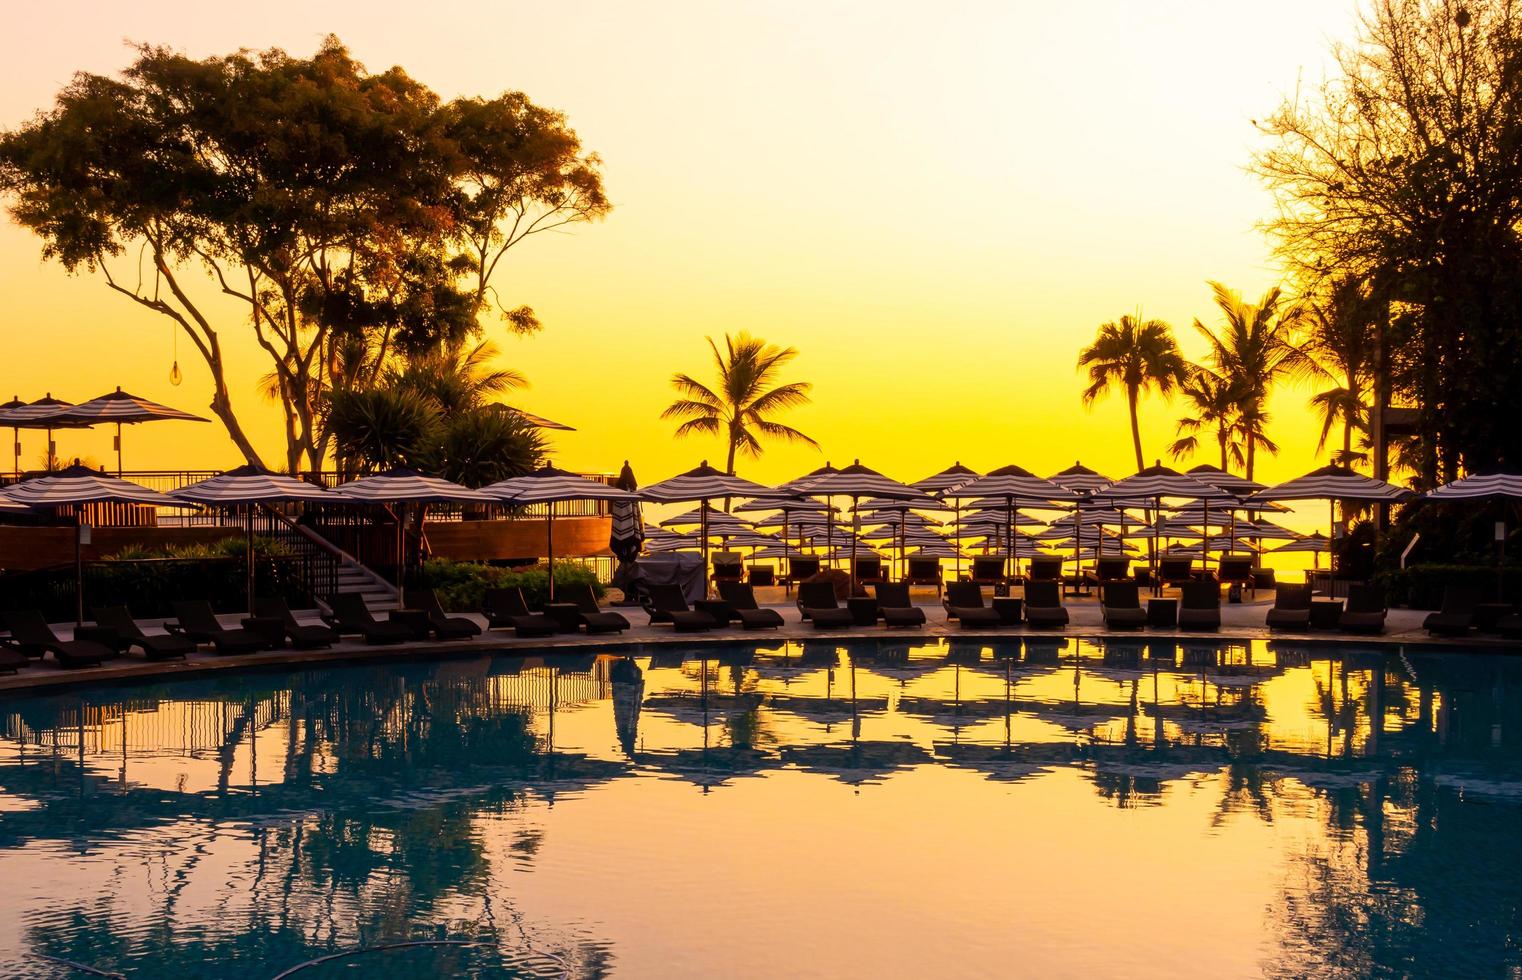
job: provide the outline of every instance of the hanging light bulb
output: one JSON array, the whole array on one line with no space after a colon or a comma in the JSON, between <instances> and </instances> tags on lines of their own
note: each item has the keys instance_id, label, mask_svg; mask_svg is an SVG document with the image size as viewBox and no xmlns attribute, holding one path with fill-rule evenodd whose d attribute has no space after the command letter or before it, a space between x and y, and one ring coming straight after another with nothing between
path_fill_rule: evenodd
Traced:
<instances>
[{"instance_id":1,"label":"hanging light bulb","mask_svg":"<svg viewBox=\"0 0 1522 980\"><path fill-rule=\"evenodd\" d=\"M184 379L176 358L172 363L169 378L171 384L178 387Z\"/></svg>"}]
</instances>

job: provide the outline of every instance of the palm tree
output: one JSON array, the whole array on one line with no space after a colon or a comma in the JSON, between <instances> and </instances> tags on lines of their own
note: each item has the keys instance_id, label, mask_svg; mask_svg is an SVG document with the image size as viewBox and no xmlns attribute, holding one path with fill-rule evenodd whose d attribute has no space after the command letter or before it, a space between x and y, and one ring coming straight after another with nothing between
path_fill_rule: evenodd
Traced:
<instances>
[{"instance_id":1,"label":"palm tree","mask_svg":"<svg viewBox=\"0 0 1522 980\"><path fill-rule=\"evenodd\" d=\"M711 337L707 338L716 365L718 385L712 389L684 373L674 375L671 383L681 396L665 409L660 417L684 420L675 431L679 437L697 433L723 436L727 443L727 474L734 475L736 455L742 452L753 457L762 453L761 437L778 438L817 447L817 443L799 430L772 420L773 413L810 403L808 382L777 383L780 370L798 355L796 349L773 346L742 331L733 337L726 334L723 352Z\"/></svg>"},{"instance_id":2,"label":"palm tree","mask_svg":"<svg viewBox=\"0 0 1522 980\"><path fill-rule=\"evenodd\" d=\"M1244 463L1241 441L1237 438L1238 418L1236 406L1236 393L1228 383L1207 368L1196 365L1178 389L1190 408L1191 414L1180 418L1177 424L1178 438L1168 449L1175 460L1195 454L1200 446L1199 432L1208 431L1213 435L1219 449L1219 469L1229 471L1231 463L1240 466Z\"/></svg>"},{"instance_id":3,"label":"palm tree","mask_svg":"<svg viewBox=\"0 0 1522 980\"><path fill-rule=\"evenodd\" d=\"M1210 283L1223 323L1218 333L1196 319L1193 325L1211 344L1211 365L1215 374L1228 382L1236 394L1237 430L1245 448L1245 475L1253 478L1257 449L1275 453L1278 447L1265 435L1270 418L1265 407L1272 386L1281 378L1311 373L1312 361L1293 343L1293 335L1303 316L1301 309L1287 303L1279 287L1270 288L1256 304L1244 303L1239 294L1216 282Z\"/></svg>"},{"instance_id":4,"label":"palm tree","mask_svg":"<svg viewBox=\"0 0 1522 980\"><path fill-rule=\"evenodd\" d=\"M1318 452L1324 448L1334 427L1342 425L1342 448L1332 456L1334 461L1345 466L1366 459L1366 454L1353 450L1354 433L1367 437L1369 430L1369 406L1365 404L1365 394L1373 387L1375 310L1370 296L1360 281L1349 278L1332 283L1325 296L1307 305L1307 336L1301 348L1314 366L1314 377L1332 383L1333 387L1316 393L1310 400L1321 419L1322 425L1317 448Z\"/></svg>"},{"instance_id":5,"label":"palm tree","mask_svg":"<svg viewBox=\"0 0 1522 980\"><path fill-rule=\"evenodd\" d=\"M1121 316L1119 320L1101 325L1093 342L1080 352L1078 367L1088 369L1090 383L1081 396L1085 405L1090 405L1114 386L1123 387L1126 392L1134 452L1138 471L1145 467L1139 431L1138 400L1142 391L1154 389L1167 397L1187 374L1187 366L1178 349L1169 324L1159 320L1142 320L1139 314Z\"/></svg>"}]
</instances>

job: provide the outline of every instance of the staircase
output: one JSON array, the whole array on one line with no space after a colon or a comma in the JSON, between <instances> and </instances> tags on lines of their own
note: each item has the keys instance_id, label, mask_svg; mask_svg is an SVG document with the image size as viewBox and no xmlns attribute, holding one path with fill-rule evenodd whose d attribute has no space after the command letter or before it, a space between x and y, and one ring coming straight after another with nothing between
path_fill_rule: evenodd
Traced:
<instances>
[{"instance_id":1,"label":"staircase","mask_svg":"<svg viewBox=\"0 0 1522 980\"><path fill-rule=\"evenodd\" d=\"M318 606L325 611L329 608L332 596L336 594L360 594L370 609L378 611L397 608L397 591L394 585L313 529L296 523L286 516L268 508L261 508L258 521L260 534L277 540L299 557L306 591L313 596Z\"/></svg>"}]
</instances>

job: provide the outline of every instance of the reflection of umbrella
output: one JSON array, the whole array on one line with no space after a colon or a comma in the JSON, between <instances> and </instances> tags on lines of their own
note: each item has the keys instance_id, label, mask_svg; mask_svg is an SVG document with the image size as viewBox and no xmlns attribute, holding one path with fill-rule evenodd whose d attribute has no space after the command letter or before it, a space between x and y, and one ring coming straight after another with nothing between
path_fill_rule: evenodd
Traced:
<instances>
[{"instance_id":1,"label":"reflection of umbrella","mask_svg":"<svg viewBox=\"0 0 1522 980\"><path fill-rule=\"evenodd\" d=\"M546 536L547 586L549 600L553 602L555 594L553 528L555 503L570 501L635 501L635 494L546 465L527 475L500 481L482 489L482 493L508 504L522 506L537 504L547 504Z\"/></svg>"},{"instance_id":2,"label":"reflection of umbrella","mask_svg":"<svg viewBox=\"0 0 1522 980\"><path fill-rule=\"evenodd\" d=\"M328 491L291 476L278 475L249 464L170 492L171 497L197 504L227 507L247 505L247 590L249 609L252 614L255 591L254 510L256 504L299 501L320 502L333 498Z\"/></svg>"},{"instance_id":3,"label":"reflection of umbrella","mask_svg":"<svg viewBox=\"0 0 1522 980\"><path fill-rule=\"evenodd\" d=\"M612 693L614 719L618 740L626 755L632 758L637 744L638 721L644 690L643 674L632 659L624 658L614 663L610 668L609 677Z\"/></svg>"},{"instance_id":4,"label":"reflection of umbrella","mask_svg":"<svg viewBox=\"0 0 1522 980\"><path fill-rule=\"evenodd\" d=\"M410 469L396 468L386 472L354 480L339 486L333 493L351 502L378 505L395 505L397 564L396 584L398 605L404 605L405 545L402 507L409 503L465 502L492 503L494 498L441 478L431 477Z\"/></svg>"},{"instance_id":5,"label":"reflection of umbrella","mask_svg":"<svg viewBox=\"0 0 1522 980\"><path fill-rule=\"evenodd\" d=\"M165 406L125 392L118 386L115 391L77 405L61 409L51 418L57 421L80 425L114 424L116 428L114 442L118 460L118 475L122 473L123 465L121 426L159 420L176 420L206 422L210 420L193 414Z\"/></svg>"},{"instance_id":6,"label":"reflection of umbrella","mask_svg":"<svg viewBox=\"0 0 1522 980\"><path fill-rule=\"evenodd\" d=\"M768 488L744 479L724 473L708 465L706 461L698 467L650 486L640 493L641 499L661 503L698 502L703 516L709 514L709 500L732 497L755 497L770 494ZM709 583L707 534L700 534L703 563L704 591L706 596Z\"/></svg>"},{"instance_id":7,"label":"reflection of umbrella","mask_svg":"<svg viewBox=\"0 0 1522 980\"><path fill-rule=\"evenodd\" d=\"M828 774L853 785L878 781L898 770L917 766L930 760L929 754L922 746L900 741L854 741L850 744L785 747L781 750L782 761L806 771Z\"/></svg>"},{"instance_id":8,"label":"reflection of umbrella","mask_svg":"<svg viewBox=\"0 0 1522 980\"><path fill-rule=\"evenodd\" d=\"M108 476L77 464L53 474L23 480L6 489L5 495L13 501L33 507L49 507L74 506L76 522L75 551L76 622L82 622L84 605L82 544L79 529L82 519L82 505L97 503L144 504L163 506L187 506L173 498L130 482Z\"/></svg>"}]
</instances>

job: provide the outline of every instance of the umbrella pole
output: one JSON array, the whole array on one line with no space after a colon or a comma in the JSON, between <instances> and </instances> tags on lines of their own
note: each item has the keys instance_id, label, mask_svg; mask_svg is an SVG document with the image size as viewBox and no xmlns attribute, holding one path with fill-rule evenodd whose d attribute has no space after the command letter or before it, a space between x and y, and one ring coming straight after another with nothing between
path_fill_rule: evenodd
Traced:
<instances>
[{"instance_id":1,"label":"umbrella pole","mask_svg":"<svg viewBox=\"0 0 1522 980\"><path fill-rule=\"evenodd\" d=\"M961 559L960 548L962 541L963 531L960 520L961 514L960 497L954 497L954 514L957 525L954 550L955 550L954 569L956 580L960 581Z\"/></svg>"},{"instance_id":2,"label":"umbrella pole","mask_svg":"<svg viewBox=\"0 0 1522 980\"><path fill-rule=\"evenodd\" d=\"M254 542L254 514L257 504L250 502L248 505L247 520L246 553L246 584L249 615L253 616L255 592L256 568Z\"/></svg>"},{"instance_id":3,"label":"umbrella pole","mask_svg":"<svg viewBox=\"0 0 1522 980\"><path fill-rule=\"evenodd\" d=\"M119 421L116 425L116 431L114 441L117 457L118 455L118 468L117 475L119 479L123 473L122 429L122 425Z\"/></svg>"},{"instance_id":4,"label":"umbrella pole","mask_svg":"<svg viewBox=\"0 0 1522 980\"><path fill-rule=\"evenodd\" d=\"M856 562L857 556L857 543L860 531L859 504L859 498L853 495L851 499L853 520L851 550L850 587L850 596L856 596L858 587L857 566Z\"/></svg>"},{"instance_id":5,"label":"umbrella pole","mask_svg":"<svg viewBox=\"0 0 1522 980\"><path fill-rule=\"evenodd\" d=\"M397 528L396 537L396 547L397 569L396 577L397 605L399 609L404 608L405 557L404 504L399 501L396 505L395 516Z\"/></svg>"},{"instance_id":6,"label":"umbrella pole","mask_svg":"<svg viewBox=\"0 0 1522 980\"><path fill-rule=\"evenodd\" d=\"M552 604L555 600L554 556L553 535L553 526L555 503L551 500L547 505L546 535L547 571L547 587L549 600Z\"/></svg>"},{"instance_id":7,"label":"umbrella pole","mask_svg":"<svg viewBox=\"0 0 1522 980\"><path fill-rule=\"evenodd\" d=\"M76 583L76 627L82 624L84 605L83 589L84 585L82 547L82 505L75 505L75 533L74 537Z\"/></svg>"},{"instance_id":8,"label":"umbrella pole","mask_svg":"<svg viewBox=\"0 0 1522 980\"><path fill-rule=\"evenodd\" d=\"M709 597L708 531L708 513L709 503L708 498L703 498L700 502L700 548L702 559L702 581L703 595L705 599Z\"/></svg>"}]
</instances>

